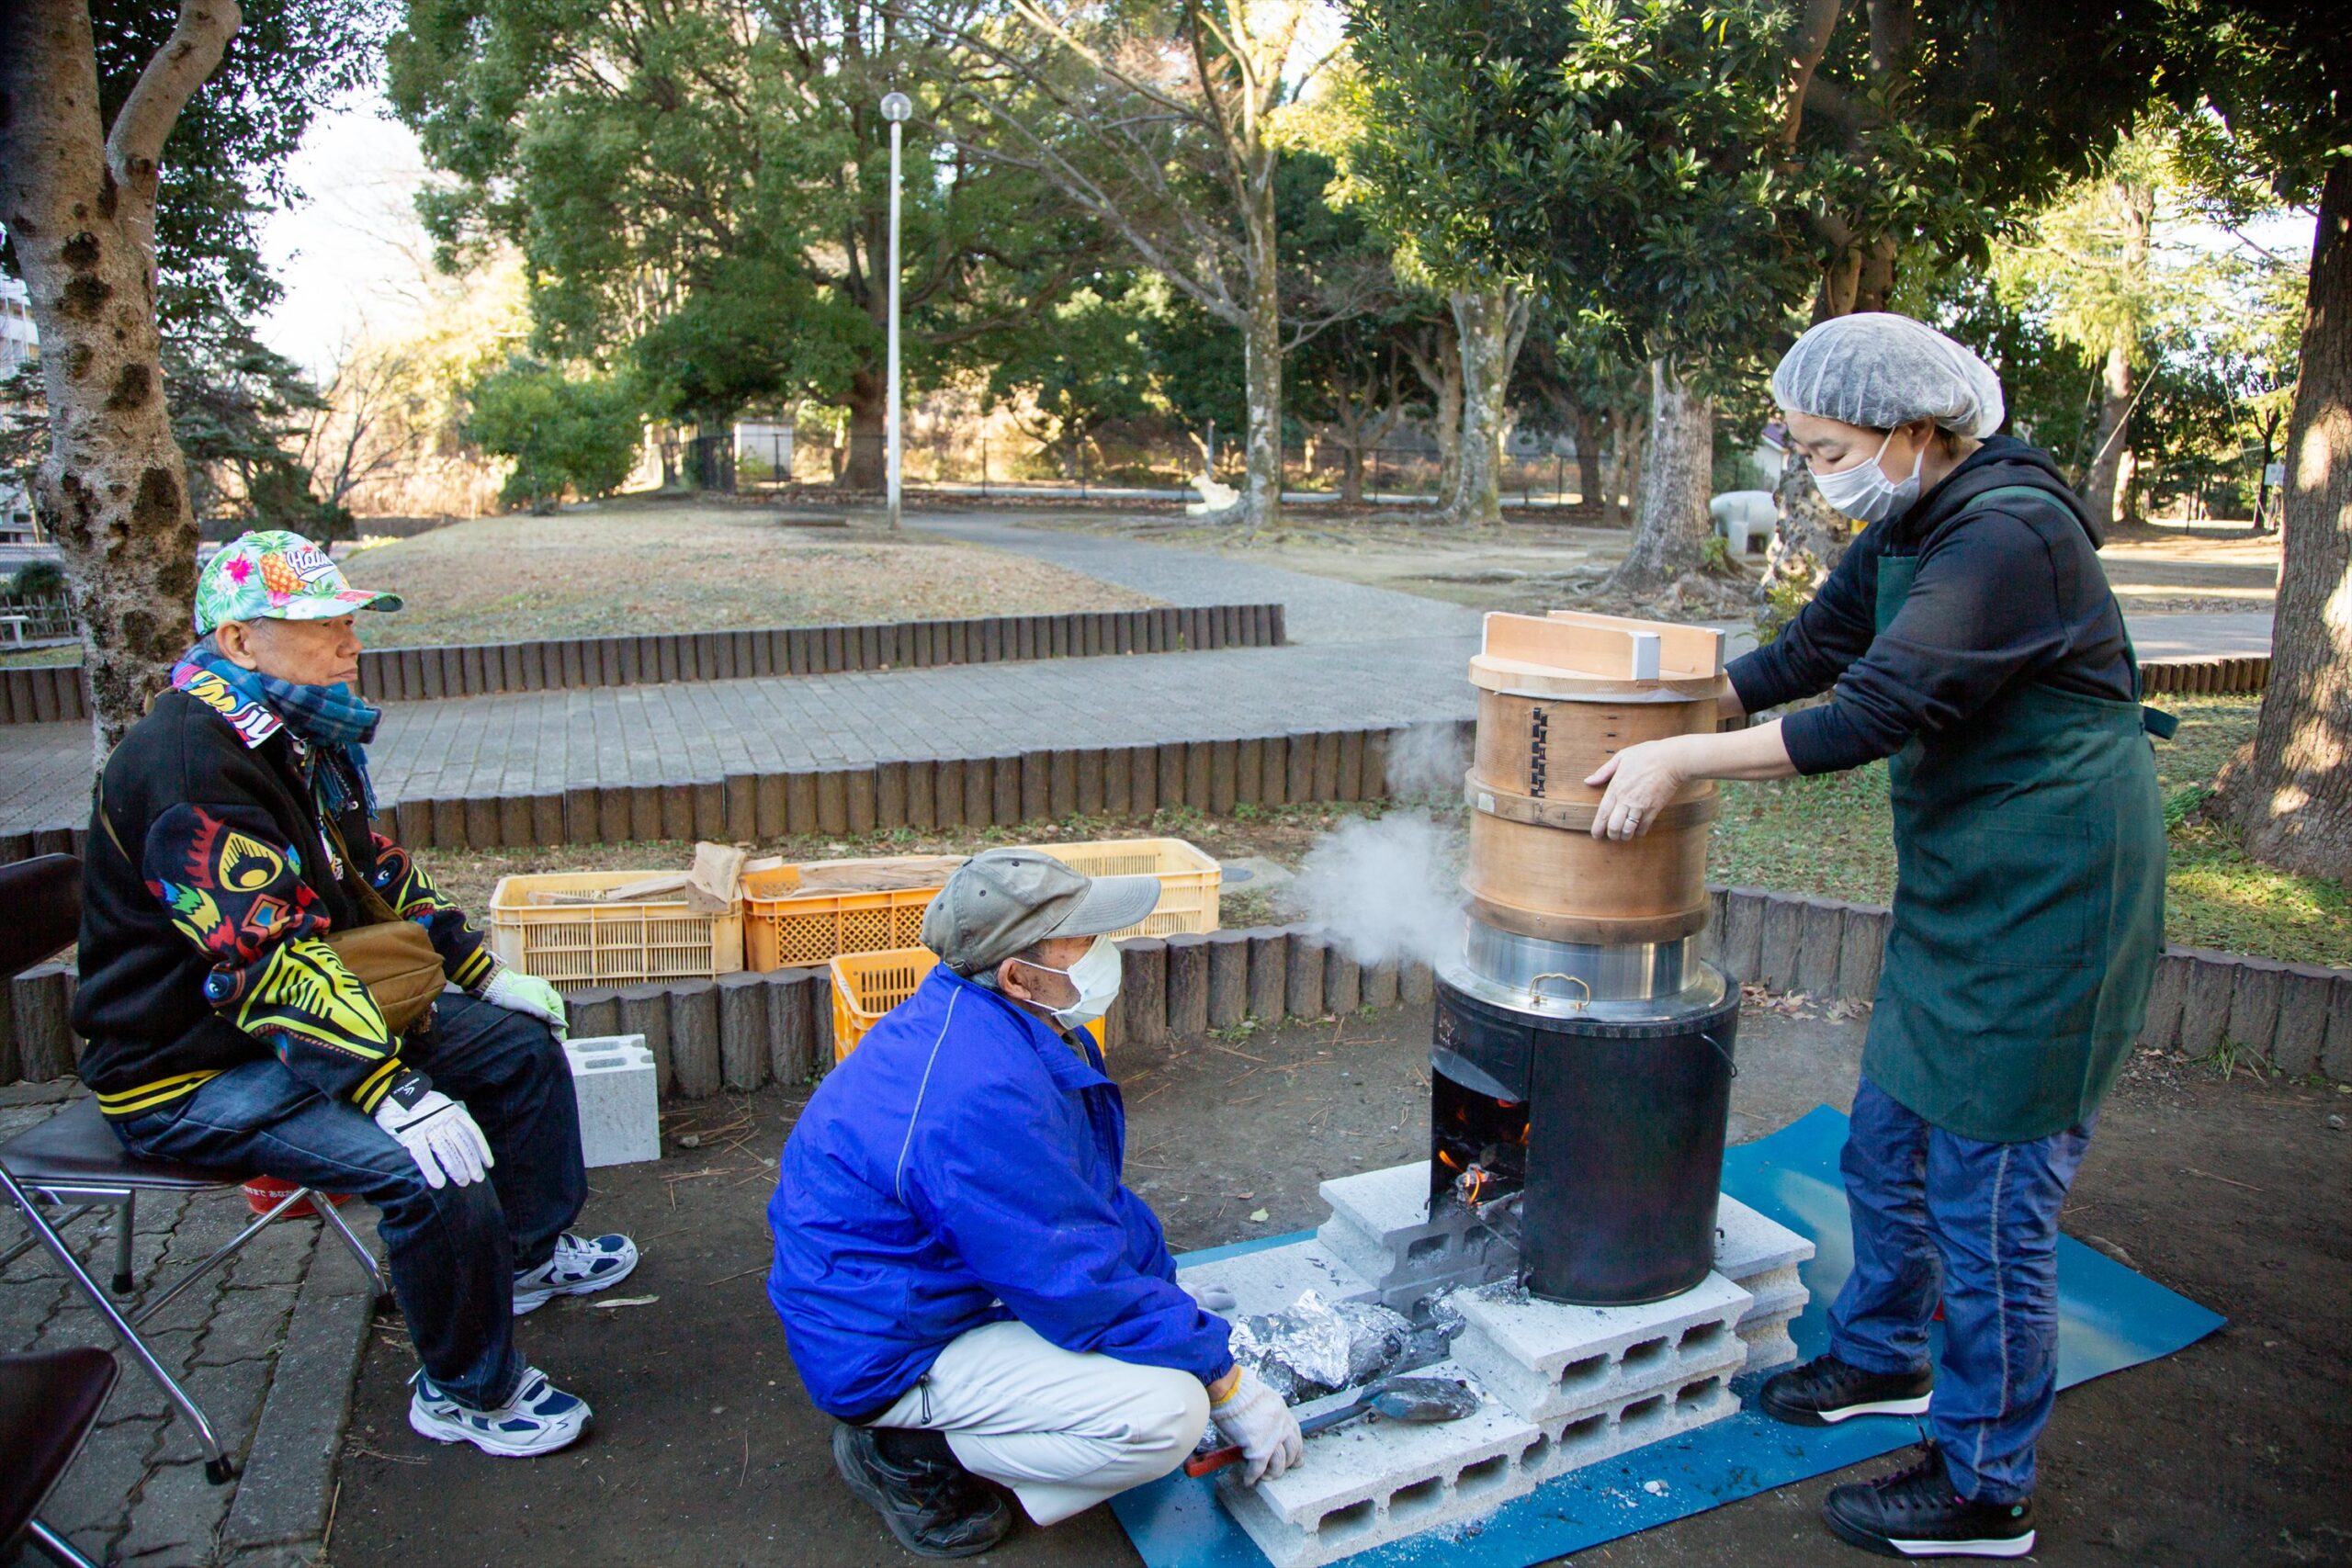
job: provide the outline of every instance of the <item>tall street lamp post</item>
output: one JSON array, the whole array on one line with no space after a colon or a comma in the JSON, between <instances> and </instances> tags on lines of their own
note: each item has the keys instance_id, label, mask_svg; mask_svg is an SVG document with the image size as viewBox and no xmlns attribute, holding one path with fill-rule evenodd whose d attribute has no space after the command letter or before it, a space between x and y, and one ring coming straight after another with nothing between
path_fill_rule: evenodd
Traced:
<instances>
[{"instance_id":1,"label":"tall street lamp post","mask_svg":"<svg viewBox=\"0 0 2352 1568\"><path fill-rule=\"evenodd\" d=\"M899 529L901 520L901 379L899 328L900 299L901 129L914 107L909 95L894 90L880 99L880 109L890 127L890 199L888 231L888 348L886 441L887 454L887 508L890 528Z\"/></svg>"}]
</instances>

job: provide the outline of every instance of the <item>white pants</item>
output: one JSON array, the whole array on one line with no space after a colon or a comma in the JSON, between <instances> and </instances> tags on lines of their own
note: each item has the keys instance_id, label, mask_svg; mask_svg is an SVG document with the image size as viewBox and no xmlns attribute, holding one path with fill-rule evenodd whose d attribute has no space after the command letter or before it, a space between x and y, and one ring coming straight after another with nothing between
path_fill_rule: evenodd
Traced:
<instances>
[{"instance_id":1,"label":"white pants","mask_svg":"<svg viewBox=\"0 0 2352 1568\"><path fill-rule=\"evenodd\" d=\"M967 1470L1012 1489L1037 1525L1056 1524L1115 1494L1168 1473L1192 1452L1206 1426L1209 1400L1204 1384L1189 1373L1060 1349L1018 1321L990 1324L960 1336L944 1350L928 1375L870 1425L939 1430Z\"/></svg>"}]
</instances>

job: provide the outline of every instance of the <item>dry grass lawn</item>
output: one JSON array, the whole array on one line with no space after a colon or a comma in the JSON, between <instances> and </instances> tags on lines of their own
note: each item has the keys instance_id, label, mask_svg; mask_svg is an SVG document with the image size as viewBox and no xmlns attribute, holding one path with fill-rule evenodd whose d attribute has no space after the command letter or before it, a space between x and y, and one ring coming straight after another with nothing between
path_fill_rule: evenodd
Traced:
<instances>
[{"instance_id":1,"label":"dry grass lawn","mask_svg":"<svg viewBox=\"0 0 2352 1568\"><path fill-rule=\"evenodd\" d=\"M1048 564L954 541L863 525L847 528L789 526L772 507L716 502L628 500L548 516L512 515L480 519L354 552L344 564L356 585L398 591L408 603L400 615L368 617L363 629L372 646L397 647L563 637L1147 607L1155 601Z\"/></svg>"}]
</instances>

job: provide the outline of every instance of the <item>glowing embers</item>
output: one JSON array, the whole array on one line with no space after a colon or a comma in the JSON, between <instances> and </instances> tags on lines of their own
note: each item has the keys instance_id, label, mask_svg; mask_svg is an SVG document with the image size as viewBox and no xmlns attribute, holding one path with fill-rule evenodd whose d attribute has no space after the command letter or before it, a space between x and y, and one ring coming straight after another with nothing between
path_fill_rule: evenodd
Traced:
<instances>
[{"instance_id":1,"label":"glowing embers","mask_svg":"<svg viewBox=\"0 0 2352 1568\"><path fill-rule=\"evenodd\" d=\"M1451 1200L1485 1213L1493 1211L1524 1188L1530 1122L1526 1102L1487 1096L1438 1071L1432 1071L1432 1138L1430 1195L1432 1207Z\"/></svg>"}]
</instances>

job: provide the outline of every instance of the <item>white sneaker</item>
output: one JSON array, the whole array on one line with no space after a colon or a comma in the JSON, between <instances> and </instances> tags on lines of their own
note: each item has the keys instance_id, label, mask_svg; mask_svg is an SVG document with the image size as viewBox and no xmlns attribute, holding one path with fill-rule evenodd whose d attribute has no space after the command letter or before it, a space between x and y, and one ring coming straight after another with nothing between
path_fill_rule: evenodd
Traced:
<instances>
[{"instance_id":1,"label":"white sneaker","mask_svg":"<svg viewBox=\"0 0 2352 1568\"><path fill-rule=\"evenodd\" d=\"M584 1401L556 1389L540 1371L529 1367L507 1404L493 1411L469 1406L437 1388L421 1368L411 1380L413 1390L408 1419L414 1432L442 1443L469 1442L486 1453L500 1457L528 1457L557 1451L573 1443L582 1433L593 1413Z\"/></svg>"},{"instance_id":2,"label":"white sneaker","mask_svg":"<svg viewBox=\"0 0 2352 1568\"><path fill-rule=\"evenodd\" d=\"M526 1314L557 1295L578 1295L601 1291L629 1276L639 1262L639 1251L628 1236L614 1234L584 1239L570 1232L560 1235L549 1261L533 1269L514 1274L513 1309L514 1316Z\"/></svg>"}]
</instances>

